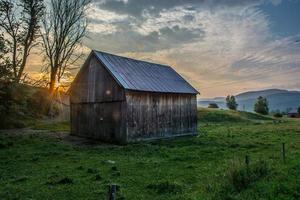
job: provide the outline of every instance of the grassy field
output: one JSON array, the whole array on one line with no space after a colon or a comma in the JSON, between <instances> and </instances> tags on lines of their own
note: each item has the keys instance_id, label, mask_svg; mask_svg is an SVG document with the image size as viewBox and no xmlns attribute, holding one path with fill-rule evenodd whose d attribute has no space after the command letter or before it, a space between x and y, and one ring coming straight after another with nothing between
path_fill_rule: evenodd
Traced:
<instances>
[{"instance_id":1,"label":"grassy field","mask_svg":"<svg viewBox=\"0 0 300 200\"><path fill-rule=\"evenodd\" d=\"M26 130L23 134L21 130L2 131L0 135L0 199L106 199L108 184L115 183L119 185L117 195L118 199L152 199L194 199L253 199L300 199L300 121L284 119L276 120L251 113L205 109L201 109L198 116L199 120L199 136L120 146L102 144L74 142L64 131L68 130L68 124L64 123L56 124L46 124L42 123L34 125L31 130ZM283 163L281 149L283 141L286 145L286 162ZM245 155L249 155L249 165L245 164Z\"/></svg>"}]
</instances>

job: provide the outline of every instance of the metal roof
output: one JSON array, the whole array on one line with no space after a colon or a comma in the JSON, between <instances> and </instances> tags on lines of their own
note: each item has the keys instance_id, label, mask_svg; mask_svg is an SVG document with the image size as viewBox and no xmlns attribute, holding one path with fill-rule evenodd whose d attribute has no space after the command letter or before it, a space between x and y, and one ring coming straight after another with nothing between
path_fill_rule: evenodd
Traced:
<instances>
[{"instance_id":1,"label":"metal roof","mask_svg":"<svg viewBox=\"0 0 300 200\"><path fill-rule=\"evenodd\" d=\"M290 114L296 114L294 113L298 114L298 110L296 109L293 109L287 113Z\"/></svg>"},{"instance_id":2,"label":"metal roof","mask_svg":"<svg viewBox=\"0 0 300 200\"><path fill-rule=\"evenodd\" d=\"M162 65L128 58L111 54L93 50L96 56L99 60L108 70L119 84L126 89L130 90L155 92L172 93L198 94L199 92L195 89L186 81L173 69L169 66Z\"/></svg>"}]
</instances>

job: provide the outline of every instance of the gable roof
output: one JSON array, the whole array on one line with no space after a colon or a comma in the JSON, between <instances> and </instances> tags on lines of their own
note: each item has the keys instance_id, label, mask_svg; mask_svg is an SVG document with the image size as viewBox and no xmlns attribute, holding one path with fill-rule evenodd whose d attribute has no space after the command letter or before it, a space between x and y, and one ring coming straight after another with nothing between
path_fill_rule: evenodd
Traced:
<instances>
[{"instance_id":1,"label":"gable roof","mask_svg":"<svg viewBox=\"0 0 300 200\"><path fill-rule=\"evenodd\" d=\"M298 114L298 110L296 109L293 109L287 113L290 114L296 114L294 113Z\"/></svg>"},{"instance_id":2,"label":"gable roof","mask_svg":"<svg viewBox=\"0 0 300 200\"><path fill-rule=\"evenodd\" d=\"M162 65L128 58L111 54L93 50L93 52L97 58L111 74L113 77L124 89L138 91L158 92L167 93L175 93L196 94L200 93L195 89L185 80L173 69L169 66Z\"/></svg>"}]
</instances>

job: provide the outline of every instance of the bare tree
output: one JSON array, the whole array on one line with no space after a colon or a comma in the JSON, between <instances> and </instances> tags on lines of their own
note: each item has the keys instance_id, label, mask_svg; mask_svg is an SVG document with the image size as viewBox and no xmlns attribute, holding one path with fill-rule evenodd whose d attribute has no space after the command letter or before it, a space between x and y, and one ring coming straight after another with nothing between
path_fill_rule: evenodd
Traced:
<instances>
[{"instance_id":1,"label":"bare tree","mask_svg":"<svg viewBox=\"0 0 300 200\"><path fill-rule=\"evenodd\" d=\"M40 28L39 24L42 18L44 12L44 8L43 0L19 0L18 2L10 0L0 0L0 29L6 34L3 34L10 53L9 57L6 57L6 61L10 64L13 72L14 80L17 82L19 82L24 72L28 57L32 48L37 45L36 40L38 38L39 28Z\"/></svg>"},{"instance_id":2,"label":"bare tree","mask_svg":"<svg viewBox=\"0 0 300 200\"><path fill-rule=\"evenodd\" d=\"M60 81L66 70L72 66L80 58L82 54L77 52L80 47L82 39L85 36L87 24L86 16L85 15L87 6L90 2L90 0L51 0L49 9L50 11L43 22L43 28L42 32L43 44L45 52L45 58L47 62L46 68L50 71L50 84L49 88L50 92L53 92L56 86L56 83Z\"/></svg>"},{"instance_id":3,"label":"bare tree","mask_svg":"<svg viewBox=\"0 0 300 200\"><path fill-rule=\"evenodd\" d=\"M23 41L22 39L23 47L23 55L18 74L17 79L19 81L24 71L25 66L27 61L27 59L32 48L38 44L39 43L34 43L38 36L39 31L40 27L40 22L44 13L44 8L43 0L21 0L21 4L20 4L23 9L22 16L23 26Z\"/></svg>"},{"instance_id":4,"label":"bare tree","mask_svg":"<svg viewBox=\"0 0 300 200\"><path fill-rule=\"evenodd\" d=\"M7 43L4 38L3 34L0 34L0 80L3 81L10 82L13 77L12 70L12 68L10 60L8 56L7 57L8 52L9 52L7 47Z\"/></svg>"},{"instance_id":5,"label":"bare tree","mask_svg":"<svg viewBox=\"0 0 300 200\"><path fill-rule=\"evenodd\" d=\"M10 59L9 56L7 62L11 62L14 77L15 79L18 75L17 68L18 62L19 64L18 57L18 49L17 49L19 41L21 38L20 24L20 20L17 15L17 12L15 8L16 5L11 1L9 0L2 0L0 3L0 23L1 31L5 32L6 34L9 38L4 39L9 49L8 51L12 54Z\"/></svg>"}]
</instances>

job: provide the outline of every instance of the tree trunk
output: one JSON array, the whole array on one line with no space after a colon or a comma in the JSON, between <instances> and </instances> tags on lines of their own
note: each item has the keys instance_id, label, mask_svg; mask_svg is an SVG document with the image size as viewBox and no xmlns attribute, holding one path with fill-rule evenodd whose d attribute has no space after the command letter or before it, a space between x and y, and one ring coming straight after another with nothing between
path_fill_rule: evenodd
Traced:
<instances>
[{"instance_id":1,"label":"tree trunk","mask_svg":"<svg viewBox=\"0 0 300 200\"><path fill-rule=\"evenodd\" d=\"M23 74L23 70L24 71L27 60L28 54L28 48L29 47L25 46L23 56L22 62L19 69L18 74L16 78L16 82L19 83L21 78Z\"/></svg>"},{"instance_id":2,"label":"tree trunk","mask_svg":"<svg viewBox=\"0 0 300 200\"><path fill-rule=\"evenodd\" d=\"M56 71L58 70L51 70L50 75L50 83L49 92L52 94L54 92L56 80Z\"/></svg>"},{"instance_id":3,"label":"tree trunk","mask_svg":"<svg viewBox=\"0 0 300 200\"><path fill-rule=\"evenodd\" d=\"M14 76L15 81L16 81L17 75L17 42L15 38L13 38L13 51L12 60L12 64Z\"/></svg>"}]
</instances>

